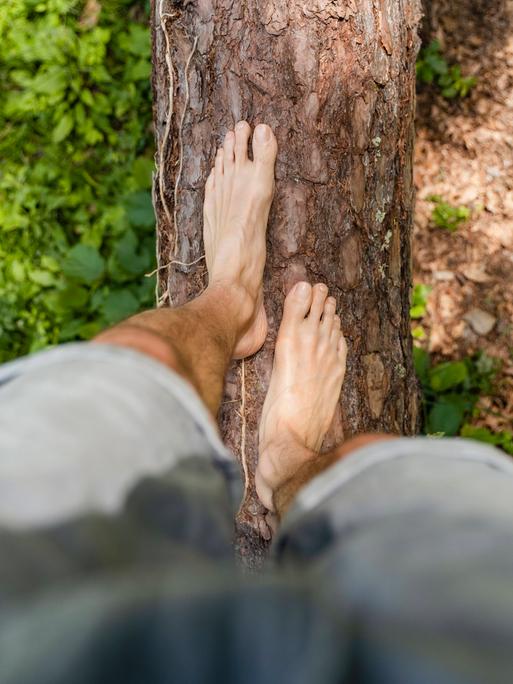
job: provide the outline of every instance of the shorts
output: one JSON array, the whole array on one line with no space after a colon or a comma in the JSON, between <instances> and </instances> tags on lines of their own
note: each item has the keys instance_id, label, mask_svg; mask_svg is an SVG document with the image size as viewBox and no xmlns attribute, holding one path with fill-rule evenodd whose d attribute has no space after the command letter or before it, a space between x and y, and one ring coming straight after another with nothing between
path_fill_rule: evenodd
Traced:
<instances>
[{"instance_id":1,"label":"shorts","mask_svg":"<svg viewBox=\"0 0 513 684\"><path fill-rule=\"evenodd\" d=\"M83 343L53 349L0 367L0 684L115 682L350 682L509 682L513 664L513 464L493 448L466 440L398 439L363 447L316 477L299 493L275 540L266 570L260 576L246 575L234 562L233 518L242 490L238 465L222 444L214 424L191 385L159 363L130 349Z\"/></svg>"}]
</instances>

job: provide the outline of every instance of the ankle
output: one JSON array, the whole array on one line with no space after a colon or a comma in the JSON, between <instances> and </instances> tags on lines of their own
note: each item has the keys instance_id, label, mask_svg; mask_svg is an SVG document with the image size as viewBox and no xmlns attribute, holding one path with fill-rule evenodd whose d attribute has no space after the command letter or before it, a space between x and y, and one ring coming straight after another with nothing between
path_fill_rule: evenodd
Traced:
<instances>
[{"instance_id":1,"label":"ankle","mask_svg":"<svg viewBox=\"0 0 513 684\"><path fill-rule=\"evenodd\" d=\"M211 281L202 296L208 297L223 307L231 328L235 324L236 341L245 332L250 325L255 315L257 301L242 284L232 281L218 279L220 280Z\"/></svg>"},{"instance_id":2,"label":"ankle","mask_svg":"<svg viewBox=\"0 0 513 684\"><path fill-rule=\"evenodd\" d=\"M281 517L285 511L284 501L290 501L294 498L295 494L311 477L307 474L311 468L311 464L316 462L320 458L319 454L307 448L297 440L290 439L272 443L268 442L260 451L258 465L255 478L256 482L257 494L264 505L270 510L277 513Z\"/></svg>"}]
</instances>

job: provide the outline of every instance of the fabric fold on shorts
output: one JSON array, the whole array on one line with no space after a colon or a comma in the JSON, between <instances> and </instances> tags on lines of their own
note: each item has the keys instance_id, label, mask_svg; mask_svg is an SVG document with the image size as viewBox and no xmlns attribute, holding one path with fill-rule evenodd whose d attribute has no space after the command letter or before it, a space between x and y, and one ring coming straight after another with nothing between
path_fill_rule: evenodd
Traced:
<instances>
[{"instance_id":1,"label":"fabric fold on shorts","mask_svg":"<svg viewBox=\"0 0 513 684\"><path fill-rule=\"evenodd\" d=\"M291 509L284 520L284 529L289 525L294 525L297 521L323 504L334 495L343 495L344 490L357 478L376 466L388 463L398 462L402 459L424 458L433 460L433 467L437 467L434 463L446 459L457 460L483 465L513 477L513 461L493 447L476 441L455 438L447 439L420 437L418 438L399 438L392 440L385 440L356 450L318 475L299 492Z\"/></svg>"},{"instance_id":2,"label":"fabric fold on shorts","mask_svg":"<svg viewBox=\"0 0 513 684\"><path fill-rule=\"evenodd\" d=\"M114 513L120 510L130 489L146 476L155 477L188 458L203 458L222 472L232 496L237 499L241 492L239 466L222 443L213 420L192 386L164 365L141 353L124 347L85 343L62 346L0 366L0 525L12 529L25 529L52 524L89 512Z\"/></svg>"}]
</instances>

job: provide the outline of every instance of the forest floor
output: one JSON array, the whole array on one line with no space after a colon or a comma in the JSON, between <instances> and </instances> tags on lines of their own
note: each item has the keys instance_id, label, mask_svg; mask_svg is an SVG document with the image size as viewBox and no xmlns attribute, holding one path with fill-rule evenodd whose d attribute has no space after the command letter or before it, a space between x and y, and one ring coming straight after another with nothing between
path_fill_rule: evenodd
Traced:
<instances>
[{"instance_id":1,"label":"forest floor","mask_svg":"<svg viewBox=\"0 0 513 684\"><path fill-rule=\"evenodd\" d=\"M465 76L475 75L479 82L467 98L455 102L444 99L434 87L426 86L421 89L418 100L415 182L417 189L417 208L414 238L414 283L431 286L426 315L421 323L427 335L423 345L437 360L460 359L481 350L502 361L495 396L481 399L481 413L474 423L494 431L511 429L513 422L513 0L432 0L429 39L439 39L445 57L450 64L459 64ZM428 198L438 195L452 205L469 207L472 217L454 232L434 226L431 218L434 205Z\"/></svg>"}]
</instances>

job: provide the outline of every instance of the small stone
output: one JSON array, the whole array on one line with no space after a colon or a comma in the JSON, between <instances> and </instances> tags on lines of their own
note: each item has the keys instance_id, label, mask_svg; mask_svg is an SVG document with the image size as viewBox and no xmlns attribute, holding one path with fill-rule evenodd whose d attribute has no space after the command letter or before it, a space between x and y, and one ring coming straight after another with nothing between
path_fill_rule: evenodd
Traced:
<instances>
[{"instance_id":1,"label":"small stone","mask_svg":"<svg viewBox=\"0 0 513 684\"><path fill-rule=\"evenodd\" d=\"M487 312L481 309L475 308L465 314L464 319L479 336L484 336L491 332L496 325L497 319Z\"/></svg>"},{"instance_id":2,"label":"small stone","mask_svg":"<svg viewBox=\"0 0 513 684\"><path fill-rule=\"evenodd\" d=\"M494 166L486 167L486 175L491 179L496 179L501 177L502 176L502 172L501 171L498 167Z\"/></svg>"},{"instance_id":3,"label":"small stone","mask_svg":"<svg viewBox=\"0 0 513 684\"><path fill-rule=\"evenodd\" d=\"M475 264L469 265L462 268L462 274L469 280L476 283L484 283L490 281L490 276L486 272L485 268L482 265Z\"/></svg>"},{"instance_id":4,"label":"small stone","mask_svg":"<svg viewBox=\"0 0 513 684\"><path fill-rule=\"evenodd\" d=\"M450 271L445 270L445 271L441 270L443 271L434 271L433 274L433 278L437 281L443 282L444 281L450 281L454 279L454 273Z\"/></svg>"}]
</instances>

